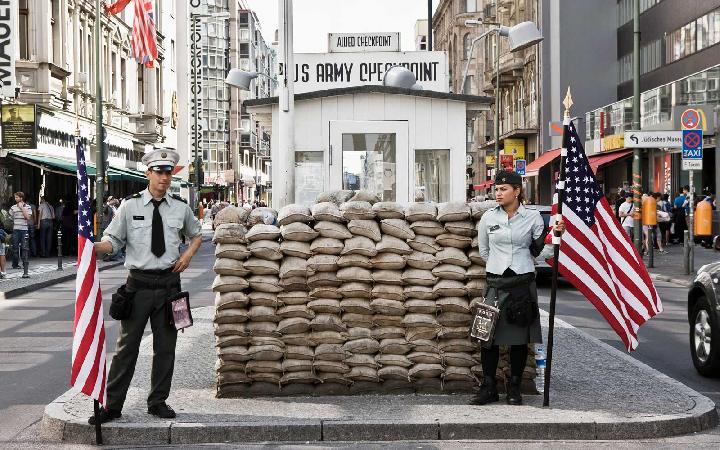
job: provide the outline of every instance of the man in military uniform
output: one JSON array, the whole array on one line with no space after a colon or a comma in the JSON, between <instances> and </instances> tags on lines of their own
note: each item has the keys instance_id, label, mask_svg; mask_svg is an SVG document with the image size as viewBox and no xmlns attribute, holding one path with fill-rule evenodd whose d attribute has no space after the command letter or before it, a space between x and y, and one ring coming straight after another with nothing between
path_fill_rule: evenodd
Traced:
<instances>
[{"instance_id":1,"label":"man in military uniform","mask_svg":"<svg viewBox=\"0 0 720 450\"><path fill-rule=\"evenodd\" d=\"M175 413L165 402L169 395L173 373L177 332L169 322L166 304L169 297L180 291L180 273L186 269L202 242L201 225L188 205L179 196L168 194L172 176L172 172L179 159L177 152L161 149L146 154L141 160L148 168L145 174L149 181L148 189L124 199L114 218L105 231L101 241L94 244L98 253L115 253L126 246L125 266L129 271L127 291L134 294L130 316L121 322L120 334L117 343L117 352L112 361L107 381L107 401L99 416L102 423L119 417L133 376L143 333L149 319L152 328L154 352L151 377L151 389L147 401L148 413L164 419L175 417ZM190 242L188 249L180 256L179 249L182 233ZM94 425L94 416L88 421Z\"/></svg>"}]
</instances>

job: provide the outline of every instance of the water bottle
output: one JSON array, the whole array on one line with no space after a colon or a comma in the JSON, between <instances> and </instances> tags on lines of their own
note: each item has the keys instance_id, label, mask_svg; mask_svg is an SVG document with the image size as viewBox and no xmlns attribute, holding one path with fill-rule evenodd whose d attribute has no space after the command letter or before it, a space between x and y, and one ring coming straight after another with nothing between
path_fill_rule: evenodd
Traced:
<instances>
[{"instance_id":1,"label":"water bottle","mask_svg":"<svg viewBox=\"0 0 720 450\"><path fill-rule=\"evenodd\" d=\"M544 383L546 363L546 357L545 346L542 344L535 344L536 378L535 382L537 390L541 393L544 391Z\"/></svg>"}]
</instances>

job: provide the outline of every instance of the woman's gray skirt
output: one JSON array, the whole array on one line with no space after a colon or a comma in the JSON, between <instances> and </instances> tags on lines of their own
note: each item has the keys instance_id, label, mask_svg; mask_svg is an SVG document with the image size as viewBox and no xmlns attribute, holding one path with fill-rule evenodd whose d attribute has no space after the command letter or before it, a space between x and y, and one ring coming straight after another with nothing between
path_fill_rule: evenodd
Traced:
<instances>
[{"instance_id":1,"label":"woman's gray skirt","mask_svg":"<svg viewBox=\"0 0 720 450\"><path fill-rule=\"evenodd\" d=\"M532 281L529 286L531 297L535 305L537 312L535 320L528 326L520 326L513 324L507 322L506 313L502 307L509 295L508 292L503 290L503 286L514 286L517 282L513 277L498 277L488 282L485 293L485 304L494 305L497 295L498 307L501 311L494 337L493 345L518 345L532 343L542 343L542 338L540 322L536 282ZM490 286L491 282L494 286Z\"/></svg>"}]
</instances>

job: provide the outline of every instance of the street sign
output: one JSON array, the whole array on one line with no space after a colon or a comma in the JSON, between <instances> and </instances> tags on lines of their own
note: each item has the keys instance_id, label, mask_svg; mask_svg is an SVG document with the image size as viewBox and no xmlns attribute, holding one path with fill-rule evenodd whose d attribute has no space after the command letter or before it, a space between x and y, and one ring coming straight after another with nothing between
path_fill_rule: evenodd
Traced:
<instances>
[{"instance_id":1,"label":"street sign","mask_svg":"<svg viewBox=\"0 0 720 450\"><path fill-rule=\"evenodd\" d=\"M695 109L686 109L682 114L681 119L681 123L684 129L696 129L700 124L700 113Z\"/></svg>"},{"instance_id":2,"label":"street sign","mask_svg":"<svg viewBox=\"0 0 720 450\"><path fill-rule=\"evenodd\" d=\"M624 145L628 148L678 148L682 147L682 131L626 131L624 134Z\"/></svg>"},{"instance_id":3,"label":"street sign","mask_svg":"<svg viewBox=\"0 0 720 450\"><path fill-rule=\"evenodd\" d=\"M702 170L703 165L702 163L702 159L682 159L682 170L687 171Z\"/></svg>"},{"instance_id":4,"label":"street sign","mask_svg":"<svg viewBox=\"0 0 720 450\"><path fill-rule=\"evenodd\" d=\"M702 159L703 153L703 145L702 130L683 130L682 147L682 159Z\"/></svg>"},{"instance_id":5,"label":"street sign","mask_svg":"<svg viewBox=\"0 0 720 450\"><path fill-rule=\"evenodd\" d=\"M524 176L526 175L526 160L522 159L519 159L515 161L515 170L519 175Z\"/></svg>"}]
</instances>

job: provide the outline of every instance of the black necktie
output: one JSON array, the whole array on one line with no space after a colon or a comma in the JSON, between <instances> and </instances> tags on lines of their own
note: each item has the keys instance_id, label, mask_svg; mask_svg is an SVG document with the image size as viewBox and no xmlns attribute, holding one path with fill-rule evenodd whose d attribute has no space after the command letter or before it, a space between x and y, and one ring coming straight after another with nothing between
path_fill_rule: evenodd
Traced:
<instances>
[{"instance_id":1,"label":"black necktie","mask_svg":"<svg viewBox=\"0 0 720 450\"><path fill-rule=\"evenodd\" d=\"M153 199L152 202L154 207L152 223L152 236L151 251L156 257L160 257L165 253L166 247L165 249L164 230L162 220L159 209L160 204L165 200L164 198L159 201Z\"/></svg>"}]
</instances>

